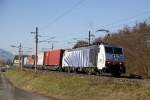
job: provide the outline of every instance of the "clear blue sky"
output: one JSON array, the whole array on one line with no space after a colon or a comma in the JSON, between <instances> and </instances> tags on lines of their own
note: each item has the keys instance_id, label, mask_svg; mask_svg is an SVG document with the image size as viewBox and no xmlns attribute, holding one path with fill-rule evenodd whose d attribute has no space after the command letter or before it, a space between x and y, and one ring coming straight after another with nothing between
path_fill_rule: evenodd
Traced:
<instances>
[{"instance_id":1,"label":"clear blue sky","mask_svg":"<svg viewBox=\"0 0 150 100\"><path fill-rule=\"evenodd\" d=\"M88 38L88 32L90 29L95 36L100 36L106 33L99 32L95 34L95 30L102 28L108 29L112 32L114 32L121 28L125 25L133 26L135 22L139 22L150 17L150 0L83 0L80 4L76 5L80 0L0 0L0 48L13 52L17 49L12 49L9 45L19 45L20 41L24 47L34 47L34 37L29 32L35 31L35 27L38 26L39 28L39 34L51 37L53 36L57 37L53 40L58 41L58 42L54 44L54 48L66 48L71 47L71 45L66 42L72 42L74 38ZM42 48L47 48L51 45L47 43L39 43L39 51ZM44 40L48 38L40 38L40 40ZM59 20L54 20L57 19Z\"/></svg>"}]
</instances>

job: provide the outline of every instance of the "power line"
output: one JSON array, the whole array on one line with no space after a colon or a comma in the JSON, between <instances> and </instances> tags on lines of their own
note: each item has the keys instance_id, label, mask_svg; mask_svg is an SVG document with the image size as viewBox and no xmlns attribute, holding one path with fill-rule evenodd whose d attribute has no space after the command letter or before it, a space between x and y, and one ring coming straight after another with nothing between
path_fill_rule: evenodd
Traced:
<instances>
[{"instance_id":1,"label":"power line","mask_svg":"<svg viewBox=\"0 0 150 100\"><path fill-rule=\"evenodd\" d=\"M126 22L126 24L116 24L116 25L110 26L110 27L108 26L109 28L118 28L119 27L129 26L129 24L136 24L137 22L140 22L139 20L141 20L141 19L136 19L136 20L128 21L128 22ZM142 18L143 19L143 18ZM132 26L131 26L132 27Z\"/></svg>"},{"instance_id":2,"label":"power line","mask_svg":"<svg viewBox=\"0 0 150 100\"><path fill-rule=\"evenodd\" d=\"M53 24L57 21L64 17L65 16L70 13L77 7L82 4L85 0L81 0L79 1L73 5L70 9L66 10L65 12L58 16L53 20L46 25L45 27L41 28L43 30L49 26Z\"/></svg>"},{"instance_id":3,"label":"power line","mask_svg":"<svg viewBox=\"0 0 150 100\"><path fill-rule=\"evenodd\" d=\"M133 16L119 20L115 22L109 24L103 25L101 26L106 27L107 27L120 23L128 20L128 21L138 17L141 16L146 15L144 14L150 13L150 11L144 11L146 12L142 12Z\"/></svg>"}]
</instances>

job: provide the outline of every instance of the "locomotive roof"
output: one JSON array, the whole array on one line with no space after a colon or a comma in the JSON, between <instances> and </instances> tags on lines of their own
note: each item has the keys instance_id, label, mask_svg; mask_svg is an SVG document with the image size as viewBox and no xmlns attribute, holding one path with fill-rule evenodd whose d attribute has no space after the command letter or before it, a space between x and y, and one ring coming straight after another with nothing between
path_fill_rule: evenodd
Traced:
<instances>
[{"instance_id":1,"label":"locomotive roof","mask_svg":"<svg viewBox=\"0 0 150 100\"><path fill-rule=\"evenodd\" d=\"M83 47L72 49L66 49L67 51L71 51L80 50L93 48L98 48L100 46L98 45L90 45L92 46ZM111 47L122 48L122 47L111 44L106 44L103 43L99 45L103 45L107 47Z\"/></svg>"},{"instance_id":2,"label":"locomotive roof","mask_svg":"<svg viewBox=\"0 0 150 100\"><path fill-rule=\"evenodd\" d=\"M123 48L121 47L116 45L110 44L105 45L103 46L110 47Z\"/></svg>"}]
</instances>

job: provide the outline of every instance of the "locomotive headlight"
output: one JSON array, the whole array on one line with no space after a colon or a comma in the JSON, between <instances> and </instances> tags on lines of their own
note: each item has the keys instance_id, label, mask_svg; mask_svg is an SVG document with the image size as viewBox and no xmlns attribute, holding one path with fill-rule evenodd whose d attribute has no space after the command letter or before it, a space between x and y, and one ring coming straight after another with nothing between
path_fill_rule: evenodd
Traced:
<instances>
[{"instance_id":1,"label":"locomotive headlight","mask_svg":"<svg viewBox=\"0 0 150 100\"><path fill-rule=\"evenodd\" d=\"M118 63L121 65L122 65L122 62Z\"/></svg>"},{"instance_id":2,"label":"locomotive headlight","mask_svg":"<svg viewBox=\"0 0 150 100\"><path fill-rule=\"evenodd\" d=\"M110 64L109 60L108 62L107 60L107 64Z\"/></svg>"}]
</instances>

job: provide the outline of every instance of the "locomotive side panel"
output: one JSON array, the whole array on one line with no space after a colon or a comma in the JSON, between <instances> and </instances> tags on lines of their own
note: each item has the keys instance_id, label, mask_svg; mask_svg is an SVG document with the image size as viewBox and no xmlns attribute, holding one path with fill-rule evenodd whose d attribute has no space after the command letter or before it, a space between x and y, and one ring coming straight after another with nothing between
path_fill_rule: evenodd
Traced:
<instances>
[{"instance_id":1,"label":"locomotive side panel","mask_svg":"<svg viewBox=\"0 0 150 100\"><path fill-rule=\"evenodd\" d=\"M92 46L92 47L83 48L71 50L66 50L63 57L62 63L62 67L81 67L79 68L88 67L96 67L97 63L96 64L97 60L97 51L98 51L96 46Z\"/></svg>"}]
</instances>

